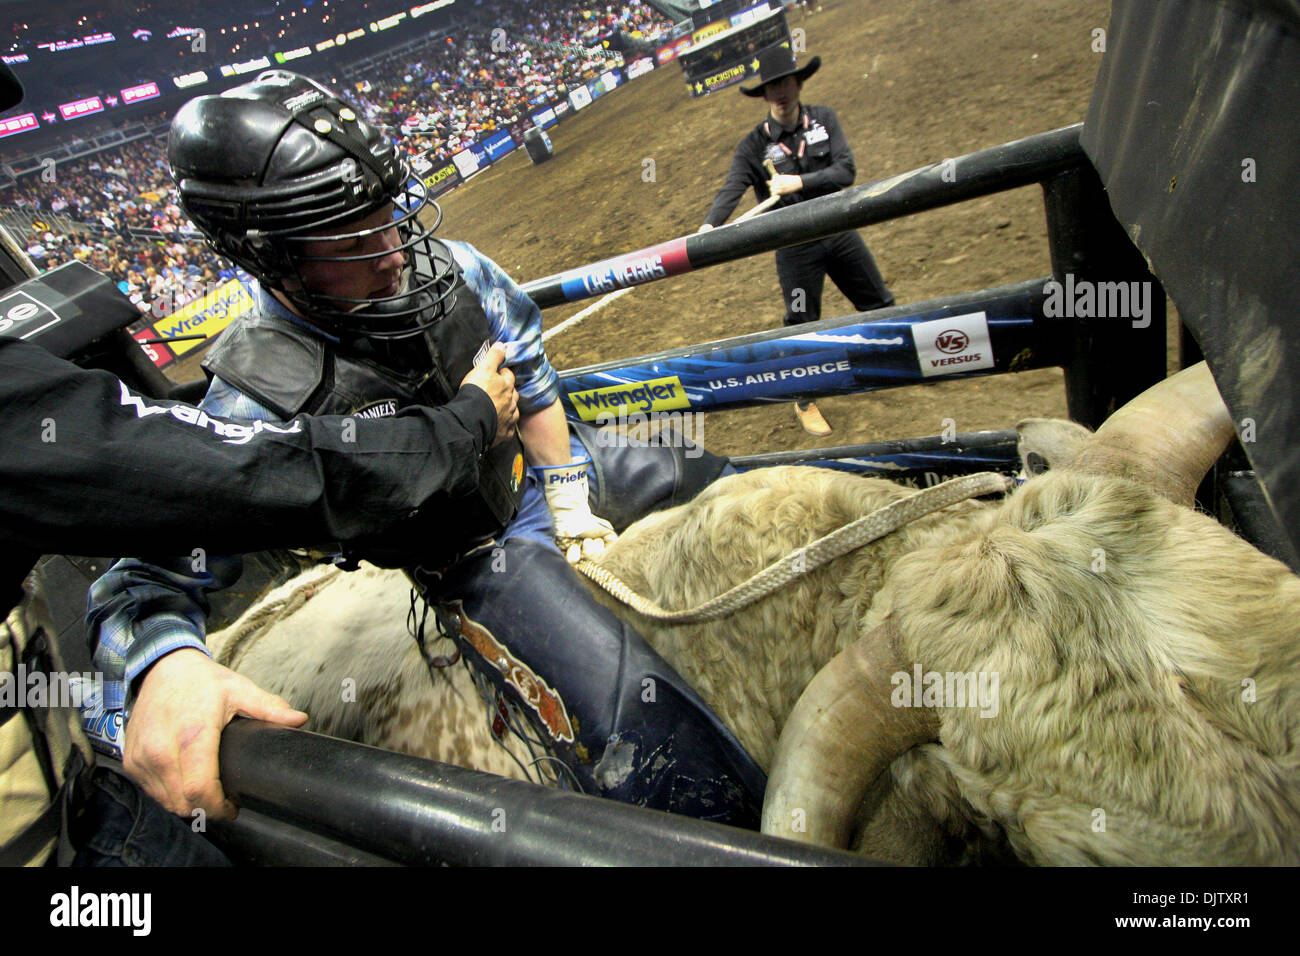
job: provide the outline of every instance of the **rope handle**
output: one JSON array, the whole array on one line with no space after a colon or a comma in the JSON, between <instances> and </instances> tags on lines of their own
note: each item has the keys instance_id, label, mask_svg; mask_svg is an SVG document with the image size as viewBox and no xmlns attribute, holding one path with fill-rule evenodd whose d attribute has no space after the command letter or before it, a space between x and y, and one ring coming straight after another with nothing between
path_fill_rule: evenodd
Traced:
<instances>
[{"instance_id":1,"label":"rope handle","mask_svg":"<svg viewBox=\"0 0 1300 956\"><path fill-rule=\"evenodd\" d=\"M609 570L584 557L576 566L577 570L615 598L647 618L674 623L687 623L718 619L750 605L803 575L891 533L906 524L956 503L975 497L1007 492L1015 486L1015 480L994 472L983 472L953 479L898 500L848 524L792 552L723 593L693 608L671 611L638 594Z\"/></svg>"}]
</instances>

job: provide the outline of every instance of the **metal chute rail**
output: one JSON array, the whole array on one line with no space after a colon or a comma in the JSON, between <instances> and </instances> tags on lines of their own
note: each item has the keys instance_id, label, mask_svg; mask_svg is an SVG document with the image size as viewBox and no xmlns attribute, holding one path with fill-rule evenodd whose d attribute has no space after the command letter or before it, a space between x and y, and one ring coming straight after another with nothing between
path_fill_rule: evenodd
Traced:
<instances>
[{"instance_id":1,"label":"metal chute rail","mask_svg":"<svg viewBox=\"0 0 1300 956\"><path fill-rule=\"evenodd\" d=\"M592 419L609 405L575 406L610 394L591 390L652 381L663 391L654 410L708 410L869 390L933 380L1057 365L1065 370L1070 417L1095 428L1108 413L1165 375L1165 311L1163 290L1109 210L1104 192L1079 143L1081 127L1077 124L934 163L894 177L797 204L706 232L685 236L528 282L522 287L543 309L741 259L752 255L1038 182L1043 188L1054 274L995 289L962 292L933 300L564 371L561 389L571 417ZM1144 314L1138 322L1118 321L1113 315L1077 316L1059 308L1076 283L1104 281L1117 291L1144 290ZM822 354L819 375L798 374L801 356ZM835 336L896 339L892 347L864 341L837 341ZM954 329L923 324L965 316L970 320ZM686 372L680 393L667 394L668 378ZM987 341L985 353L973 359L975 341ZM956 348L965 335L972 349ZM929 339L918 343L917 326Z\"/></svg>"},{"instance_id":2,"label":"metal chute rail","mask_svg":"<svg viewBox=\"0 0 1300 956\"><path fill-rule=\"evenodd\" d=\"M460 865L871 866L861 857L693 819L415 758L336 739L243 719L232 722L223 733L220 757L223 786L241 805L260 813L253 826L275 837L276 858L330 865L355 857L356 862L390 861L410 865ZM236 846L242 831L229 825L223 832L225 845ZM267 827L266 818L284 825Z\"/></svg>"}]
</instances>

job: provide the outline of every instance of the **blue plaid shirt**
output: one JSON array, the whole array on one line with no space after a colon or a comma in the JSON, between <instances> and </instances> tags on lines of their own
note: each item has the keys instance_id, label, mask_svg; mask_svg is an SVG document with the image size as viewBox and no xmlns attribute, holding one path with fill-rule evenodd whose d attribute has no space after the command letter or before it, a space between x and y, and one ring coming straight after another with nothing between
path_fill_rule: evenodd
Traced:
<instances>
[{"instance_id":1,"label":"blue plaid shirt","mask_svg":"<svg viewBox=\"0 0 1300 956\"><path fill-rule=\"evenodd\" d=\"M206 652L207 593L232 585L243 571L241 557L196 553L168 558L125 558L115 563L90 589L88 621L96 669L104 675L103 705L107 710L123 709L128 703L128 688L161 656L186 647ZM537 412L559 399L558 378L546 356L541 343L541 311L502 269L467 243L446 241L469 289L473 291L486 313L495 341L511 342L507 362L516 377L521 415ZM280 416L219 378L214 379L200 407L211 414L225 418L277 421ZM259 290L259 303L262 310L296 320L273 296Z\"/></svg>"}]
</instances>

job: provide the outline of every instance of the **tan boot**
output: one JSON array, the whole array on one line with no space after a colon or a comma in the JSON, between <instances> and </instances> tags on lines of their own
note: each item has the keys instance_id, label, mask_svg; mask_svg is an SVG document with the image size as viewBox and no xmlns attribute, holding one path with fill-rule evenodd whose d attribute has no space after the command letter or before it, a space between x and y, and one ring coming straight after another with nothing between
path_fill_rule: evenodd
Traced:
<instances>
[{"instance_id":1,"label":"tan boot","mask_svg":"<svg viewBox=\"0 0 1300 956\"><path fill-rule=\"evenodd\" d=\"M820 437L831 434L831 428L813 402L800 403L796 401L795 406L796 415L804 430L812 435Z\"/></svg>"}]
</instances>

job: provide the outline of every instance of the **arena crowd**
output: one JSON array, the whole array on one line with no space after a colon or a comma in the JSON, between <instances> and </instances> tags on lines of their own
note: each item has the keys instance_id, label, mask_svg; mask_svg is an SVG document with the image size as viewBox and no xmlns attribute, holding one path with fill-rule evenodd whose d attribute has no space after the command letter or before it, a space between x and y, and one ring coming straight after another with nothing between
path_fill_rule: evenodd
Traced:
<instances>
[{"instance_id":1,"label":"arena crowd","mask_svg":"<svg viewBox=\"0 0 1300 956\"><path fill-rule=\"evenodd\" d=\"M590 4L568 0L499 0L472 8L472 16L449 35L438 35L392 58L324 77L360 104L371 120L386 125L407 154L451 155L489 132L514 125L530 111L605 71L618 54L606 48L611 36L653 41L671 24L639 0ZM180 209L166 163L166 141L148 136L57 165L51 178L31 174L0 190L0 208L21 211L33 225L19 240L38 269L49 269L75 258L112 277L142 311L163 316L232 274L229 265L209 250ZM108 28L131 13L132 4L110 3L87 28ZM173 18L200 11L200 3L171 11ZM146 123L152 126L168 118L160 113ZM36 21L23 18L31 33ZM55 219L73 226L58 229Z\"/></svg>"}]
</instances>

